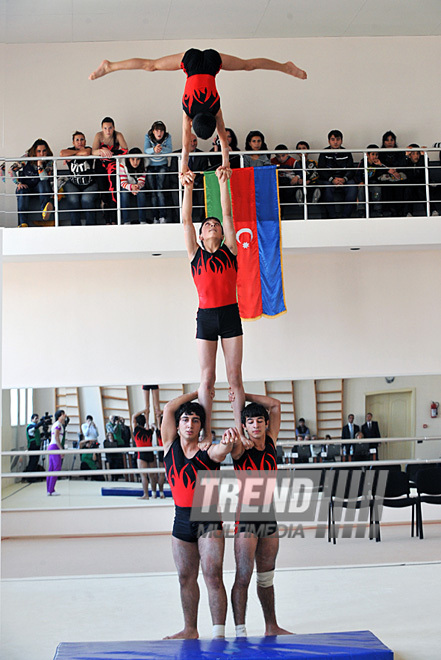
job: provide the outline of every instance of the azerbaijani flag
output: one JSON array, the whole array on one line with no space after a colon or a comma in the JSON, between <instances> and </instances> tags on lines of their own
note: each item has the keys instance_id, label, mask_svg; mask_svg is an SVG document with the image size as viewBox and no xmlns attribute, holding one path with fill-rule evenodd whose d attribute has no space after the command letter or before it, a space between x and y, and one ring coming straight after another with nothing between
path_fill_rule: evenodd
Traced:
<instances>
[{"instance_id":1,"label":"azerbaijani flag","mask_svg":"<svg viewBox=\"0 0 441 660\"><path fill-rule=\"evenodd\" d=\"M245 320L254 320L263 316L274 317L286 312L283 284L282 269L281 230L278 196L277 172L275 165L266 167L233 169L230 181L230 189L234 223L238 248L238 301L241 318ZM206 215L222 218L218 180L214 172L205 172L204 177Z\"/></svg>"}]
</instances>

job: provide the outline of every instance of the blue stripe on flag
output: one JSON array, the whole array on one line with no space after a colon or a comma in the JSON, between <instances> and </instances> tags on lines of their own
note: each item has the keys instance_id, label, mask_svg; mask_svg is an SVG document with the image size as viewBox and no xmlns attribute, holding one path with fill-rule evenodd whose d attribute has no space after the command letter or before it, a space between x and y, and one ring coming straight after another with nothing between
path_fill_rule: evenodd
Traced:
<instances>
[{"instance_id":1,"label":"blue stripe on flag","mask_svg":"<svg viewBox=\"0 0 441 660\"><path fill-rule=\"evenodd\" d=\"M276 166L254 168L257 225L262 295L262 312L268 316L275 316L286 311L283 288L281 254L281 233L279 213Z\"/></svg>"}]
</instances>

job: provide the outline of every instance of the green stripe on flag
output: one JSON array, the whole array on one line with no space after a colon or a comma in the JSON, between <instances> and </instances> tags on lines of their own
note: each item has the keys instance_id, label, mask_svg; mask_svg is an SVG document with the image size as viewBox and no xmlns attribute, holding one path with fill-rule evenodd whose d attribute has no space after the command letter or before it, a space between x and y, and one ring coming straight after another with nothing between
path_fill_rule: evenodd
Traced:
<instances>
[{"instance_id":1,"label":"green stripe on flag","mask_svg":"<svg viewBox=\"0 0 441 660\"><path fill-rule=\"evenodd\" d=\"M205 209L207 218L211 216L217 218L222 222L222 210L220 200L220 194L219 183L215 171L204 172ZM228 182L230 193L231 198L230 182Z\"/></svg>"}]
</instances>

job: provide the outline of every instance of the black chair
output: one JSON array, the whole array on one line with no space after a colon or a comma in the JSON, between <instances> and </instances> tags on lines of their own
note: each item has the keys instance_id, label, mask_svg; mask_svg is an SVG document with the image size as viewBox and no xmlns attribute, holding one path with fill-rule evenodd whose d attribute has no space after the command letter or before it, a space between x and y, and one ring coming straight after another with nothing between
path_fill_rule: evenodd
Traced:
<instances>
[{"instance_id":1,"label":"black chair","mask_svg":"<svg viewBox=\"0 0 441 660\"><path fill-rule=\"evenodd\" d=\"M311 456L311 450L310 445L298 445L295 443L292 448L291 456L292 462L297 463L308 463Z\"/></svg>"},{"instance_id":2,"label":"black chair","mask_svg":"<svg viewBox=\"0 0 441 660\"><path fill-rule=\"evenodd\" d=\"M327 461L337 461L341 460L342 446L338 444L330 444L328 445L327 445L325 450L326 456L324 460Z\"/></svg>"},{"instance_id":3,"label":"black chair","mask_svg":"<svg viewBox=\"0 0 441 660\"><path fill-rule=\"evenodd\" d=\"M371 521L376 542L381 541L380 525L381 511L383 506L398 508L411 507L411 536L414 537L415 514L416 511L417 528L418 530L418 519L417 498L412 496L411 497L409 476L400 470L400 466L389 466L385 469L375 469L376 477L374 484L374 488L373 505L371 510L372 516ZM387 479L384 478L387 472Z\"/></svg>"},{"instance_id":4,"label":"black chair","mask_svg":"<svg viewBox=\"0 0 441 660\"><path fill-rule=\"evenodd\" d=\"M366 461L371 460L372 456L370 453L370 447L369 443L354 443L353 448L352 460L357 461Z\"/></svg>"},{"instance_id":5,"label":"black chair","mask_svg":"<svg viewBox=\"0 0 441 660\"><path fill-rule=\"evenodd\" d=\"M279 446L277 446L276 449L276 460L277 464L283 464L284 462L284 452L283 447Z\"/></svg>"},{"instance_id":6,"label":"black chair","mask_svg":"<svg viewBox=\"0 0 441 660\"><path fill-rule=\"evenodd\" d=\"M428 466L425 464L410 463L412 464L407 464L405 468L405 471L409 478L409 480L411 487L415 487L416 489L416 476L418 472L419 471Z\"/></svg>"},{"instance_id":7,"label":"black chair","mask_svg":"<svg viewBox=\"0 0 441 660\"><path fill-rule=\"evenodd\" d=\"M420 540L424 538L423 531L422 509L421 504L425 503L441 505L441 467L434 467L419 470L416 476L416 484L418 493L417 498L417 529Z\"/></svg>"},{"instance_id":8,"label":"black chair","mask_svg":"<svg viewBox=\"0 0 441 660\"><path fill-rule=\"evenodd\" d=\"M335 470L336 474L331 494L329 499L328 512L328 542L332 541L336 544L337 533L336 522L336 513L340 509L350 510L350 514L346 513L343 535L345 535L345 529L351 533L353 526L346 523L352 518L353 523L355 520L355 514L357 510L366 509L366 520L369 524L369 538L373 538L372 512L373 496L372 497L375 474L362 468L339 469ZM356 531L356 536L364 537L365 529L363 525L358 524L358 528ZM359 514L357 523L361 522Z\"/></svg>"}]
</instances>

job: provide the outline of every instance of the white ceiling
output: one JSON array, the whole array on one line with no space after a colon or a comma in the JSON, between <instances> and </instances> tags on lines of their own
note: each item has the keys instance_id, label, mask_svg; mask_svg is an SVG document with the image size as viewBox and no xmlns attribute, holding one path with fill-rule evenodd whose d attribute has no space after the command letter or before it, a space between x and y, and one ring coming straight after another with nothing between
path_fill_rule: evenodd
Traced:
<instances>
[{"instance_id":1,"label":"white ceiling","mask_svg":"<svg viewBox=\"0 0 441 660\"><path fill-rule=\"evenodd\" d=\"M31 43L166 40L284 38L300 37L425 36L441 34L441 0L0 0L0 43Z\"/></svg>"}]
</instances>

